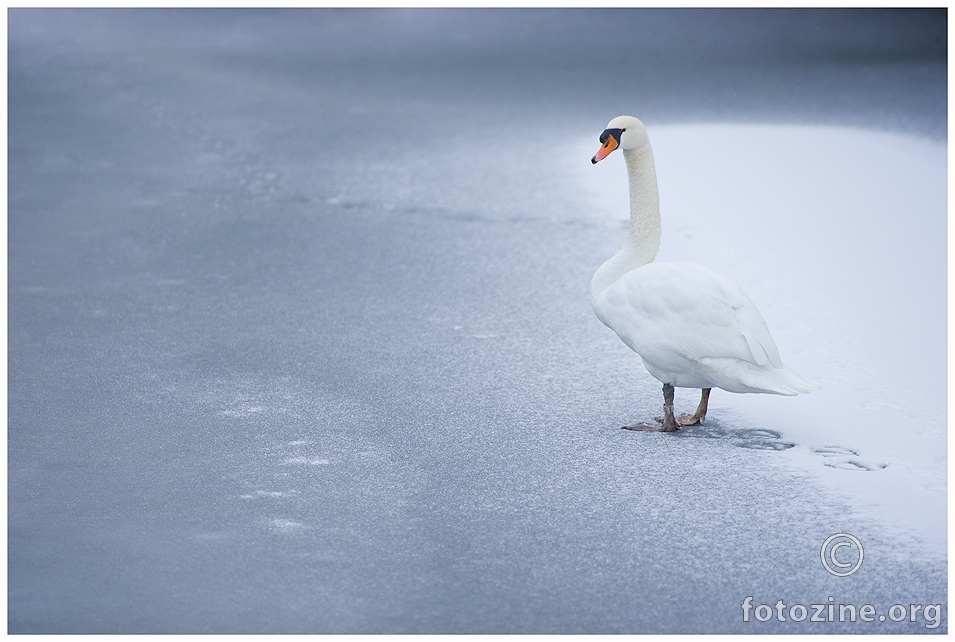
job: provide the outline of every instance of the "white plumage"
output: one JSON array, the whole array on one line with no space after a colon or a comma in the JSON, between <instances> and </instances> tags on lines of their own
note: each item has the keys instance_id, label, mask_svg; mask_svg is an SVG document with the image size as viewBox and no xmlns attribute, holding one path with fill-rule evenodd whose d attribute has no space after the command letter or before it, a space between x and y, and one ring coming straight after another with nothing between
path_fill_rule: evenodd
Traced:
<instances>
[{"instance_id":1,"label":"white plumage","mask_svg":"<svg viewBox=\"0 0 955 642\"><path fill-rule=\"evenodd\" d=\"M623 248L596 271L591 286L591 303L598 318L640 355L649 373L665 384L663 426L645 423L630 429L671 431L704 420L710 387L738 393L754 392L793 395L816 389L780 361L779 352L760 313L737 284L709 268L690 262L652 262L659 248L660 230L659 202L653 156L645 128L638 119L623 115L610 121L600 139L603 145L592 161L596 163L619 146L625 158L630 182L631 220L627 240ZM672 407L673 387L703 388L703 398L696 414L674 418Z\"/></svg>"}]
</instances>

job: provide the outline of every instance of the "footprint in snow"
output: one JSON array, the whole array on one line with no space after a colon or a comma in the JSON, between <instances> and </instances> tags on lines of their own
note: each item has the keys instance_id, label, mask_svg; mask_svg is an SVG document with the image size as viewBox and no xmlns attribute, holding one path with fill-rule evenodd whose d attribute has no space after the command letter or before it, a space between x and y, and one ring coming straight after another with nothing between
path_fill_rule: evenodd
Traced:
<instances>
[{"instance_id":1,"label":"footprint in snow","mask_svg":"<svg viewBox=\"0 0 955 642\"><path fill-rule=\"evenodd\" d=\"M863 461L858 459L859 453L854 450L835 446L812 447L812 452L825 458L824 464L828 467L845 470L855 470L874 471L884 469L888 465Z\"/></svg>"}]
</instances>

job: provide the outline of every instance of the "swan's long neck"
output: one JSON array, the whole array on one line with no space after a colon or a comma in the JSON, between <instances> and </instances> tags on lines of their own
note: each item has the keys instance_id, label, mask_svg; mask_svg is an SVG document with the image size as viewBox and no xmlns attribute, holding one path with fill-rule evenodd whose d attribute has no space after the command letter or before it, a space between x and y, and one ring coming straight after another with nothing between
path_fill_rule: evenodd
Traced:
<instances>
[{"instance_id":1,"label":"swan's long neck","mask_svg":"<svg viewBox=\"0 0 955 642\"><path fill-rule=\"evenodd\" d=\"M653 261L659 249L661 230L657 181L651 145L647 143L637 150L623 149L629 180L630 206L630 221L628 234L624 247L599 268L595 274L591 284L591 296L592 302L597 300L611 285L628 272Z\"/></svg>"}]
</instances>

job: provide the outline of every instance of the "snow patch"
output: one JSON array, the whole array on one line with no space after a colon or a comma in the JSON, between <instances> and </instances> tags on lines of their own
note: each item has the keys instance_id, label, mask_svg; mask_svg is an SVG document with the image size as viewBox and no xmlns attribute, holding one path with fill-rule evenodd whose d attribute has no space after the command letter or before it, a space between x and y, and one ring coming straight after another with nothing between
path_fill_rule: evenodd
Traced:
<instances>
[{"instance_id":1,"label":"snow patch","mask_svg":"<svg viewBox=\"0 0 955 642\"><path fill-rule=\"evenodd\" d=\"M272 532L283 533L288 533L299 532L308 529L305 525L292 519L274 519L269 522L269 527Z\"/></svg>"},{"instance_id":2,"label":"snow patch","mask_svg":"<svg viewBox=\"0 0 955 642\"><path fill-rule=\"evenodd\" d=\"M947 543L947 262L947 145L893 133L816 126L710 125L655 126L647 123L659 178L663 238L658 260L692 260L713 268L740 284L767 321L785 363L823 390L794 398L714 392L710 415L717 421L724 410L732 408L741 423L778 432L782 440L801 446L791 449L785 461L811 475L832 494L893 531L918 541L911 554L945 559ZM593 216L608 223L627 217L629 204L622 157L603 163L585 178L597 206Z\"/></svg>"},{"instance_id":3,"label":"snow patch","mask_svg":"<svg viewBox=\"0 0 955 642\"><path fill-rule=\"evenodd\" d=\"M286 459L283 463L285 465L301 465L320 466L329 465L329 459L316 459L305 457L295 457Z\"/></svg>"}]
</instances>

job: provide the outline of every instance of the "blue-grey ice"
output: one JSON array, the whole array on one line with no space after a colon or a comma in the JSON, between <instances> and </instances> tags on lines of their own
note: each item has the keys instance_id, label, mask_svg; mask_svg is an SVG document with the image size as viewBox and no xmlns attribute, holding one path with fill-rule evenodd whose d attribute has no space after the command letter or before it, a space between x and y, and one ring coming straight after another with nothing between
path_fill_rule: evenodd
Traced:
<instances>
[{"instance_id":1,"label":"blue-grey ice","mask_svg":"<svg viewBox=\"0 0 955 642\"><path fill-rule=\"evenodd\" d=\"M499 10L10 10L8 20L8 630L13 633L926 633L947 632L946 211L946 11ZM627 179L621 157L590 165L600 131L617 114L634 114L646 124L657 161L662 217L660 260L693 260L737 281L763 314L786 364L822 389L795 398L714 391L705 423L670 435L620 430L662 412L660 384L591 310L588 287L598 266L620 248L627 231ZM819 549L834 533L852 534L864 547L864 563L849 576L827 572ZM699 392L677 388L677 412L693 411Z\"/></svg>"}]
</instances>

